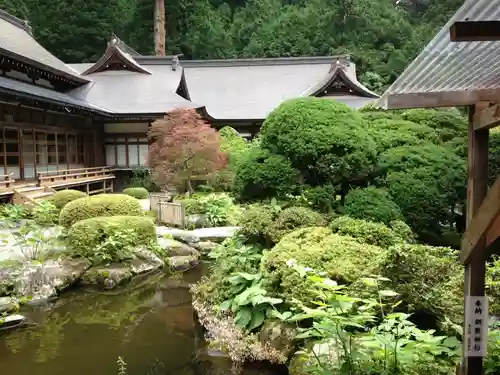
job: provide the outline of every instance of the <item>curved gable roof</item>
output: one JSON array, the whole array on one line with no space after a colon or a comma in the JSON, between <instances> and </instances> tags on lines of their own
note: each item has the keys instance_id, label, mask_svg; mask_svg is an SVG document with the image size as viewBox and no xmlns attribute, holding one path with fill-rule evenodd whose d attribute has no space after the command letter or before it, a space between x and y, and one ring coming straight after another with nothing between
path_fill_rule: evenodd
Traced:
<instances>
[{"instance_id":1,"label":"curved gable roof","mask_svg":"<svg viewBox=\"0 0 500 375\"><path fill-rule=\"evenodd\" d=\"M31 28L27 21L23 21L0 9L0 55L4 55L16 60L21 61L32 66L59 76L64 77L72 81L80 83L85 83L89 81L81 76L67 65L49 52L36 41L32 35Z\"/></svg>"}]
</instances>

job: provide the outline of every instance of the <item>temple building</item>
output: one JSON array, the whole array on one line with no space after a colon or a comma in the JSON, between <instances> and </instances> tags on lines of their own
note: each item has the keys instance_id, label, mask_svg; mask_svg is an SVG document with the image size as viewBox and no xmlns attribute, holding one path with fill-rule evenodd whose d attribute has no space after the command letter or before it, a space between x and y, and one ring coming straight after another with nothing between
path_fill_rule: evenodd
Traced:
<instances>
[{"instance_id":1,"label":"temple building","mask_svg":"<svg viewBox=\"0 0 500 375\"><path fill-rule=\"evenodd\" d=\"M28 23L0 10L0 198L35 199L52 194L55 189L75 187L93 192L113 191L113 180L119 181L129 169L146 165L148 146L146 135L150 123L177 108L192 108L198 110L216 129L230 124L244 136L251 137L256 134L267 115L283 101L291 98L305 96L325 97L359 108L379 97L357 81L355 65L345 56L218 60L183 60L175 56L141 56L113 34L100 60L94 63L66 64L50 53L37 42Z\"/></svg>"}]
</instances>

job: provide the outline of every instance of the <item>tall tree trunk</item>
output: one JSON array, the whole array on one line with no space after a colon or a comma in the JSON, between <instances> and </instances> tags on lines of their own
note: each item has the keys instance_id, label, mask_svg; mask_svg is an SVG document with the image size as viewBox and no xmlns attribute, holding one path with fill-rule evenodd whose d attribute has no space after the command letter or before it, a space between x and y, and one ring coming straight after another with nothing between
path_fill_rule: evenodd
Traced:
<instances>
[{"instance_id":1,"label":"tall tree trunk","mask_svg":"<svg viewBox=\"0 0 500 375\"><path fill-rule=\"evenodd\" d=\"M165 31L165 5L164 0L155 0L155 9L154 32L155 54L158 56L165 56L165 38L166 40Z\"/></svg>"}]
</instances>

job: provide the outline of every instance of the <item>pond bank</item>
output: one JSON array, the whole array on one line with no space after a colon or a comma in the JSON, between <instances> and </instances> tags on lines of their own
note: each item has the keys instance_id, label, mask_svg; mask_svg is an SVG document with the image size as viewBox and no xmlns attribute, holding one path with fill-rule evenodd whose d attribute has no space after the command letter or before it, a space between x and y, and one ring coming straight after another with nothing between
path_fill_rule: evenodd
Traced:
<instances>
[{"instance_id":1,"label":"pond bank","mask_svg":"<svg viewBox=\"0 0 500 375\"><path fill-rule=\"evenodd\" d=\"M23 307L22 314L27 317L28 325L24 328L7 332L0 332L0 358L4 372L20 375L60 375L117 374L117 359L121 356L127 364L127 375L165 374L174 375L195 375L230 374L232 365L228 359L206 348L203 335L194 317L189 289L190 285L199 280L204 268L200 266L178 277L166 277L161 274L134 281L125 288L102 292L82 288L66 292L56 301L33 307ZM243 374L279 374L273 369L257 369L253 366L244 370Z\"/></svg>"}]
</instances>

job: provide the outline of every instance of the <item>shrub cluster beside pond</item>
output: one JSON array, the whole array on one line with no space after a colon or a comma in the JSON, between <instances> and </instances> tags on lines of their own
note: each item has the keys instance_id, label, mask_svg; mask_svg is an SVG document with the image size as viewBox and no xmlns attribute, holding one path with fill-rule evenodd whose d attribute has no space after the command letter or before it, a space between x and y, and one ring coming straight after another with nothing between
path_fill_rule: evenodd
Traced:
<instances>
[{"instance_id":1,"label":"shrub cluster beside pond","mask_svg":"<svg viewBox=\"0 0 500 375\"><path fill-rule=\"evenodd\" d=\"M223 173L243 211L238 234L211 251L211 271L193 290L195 307L199 309L211 337L236 360L261 358L261 352L252 357L252 348L271 333L295 331L290 342L277 347L285 358L292 359L290 369L293 374L420 374L428 372L445 375L453 374L459 359L463 303L463 271L454 248L463 229L463 204L465 199L466 173L465 147L466 121L456 110L414 110L389 113L375 108L356 111L335 101L313 98L301 98L287 101L269 115L258 138L252 141L235 142L227 127L222 133L231 136L224 149L235 162ZM488 285L492 299L492 311L500 311L496 306L498 262L488 266ZM498 369L499 337L493 332L489 340L492 350L486 360L486 369ZM244 334L248 354L243 355L230 352L235 346L227 331L233 332L236 326L238 342ZM301 355L294 355L295 349L301 349ZM213 184L214 189L229 188Z\"/></svg>"}]
</instances>

